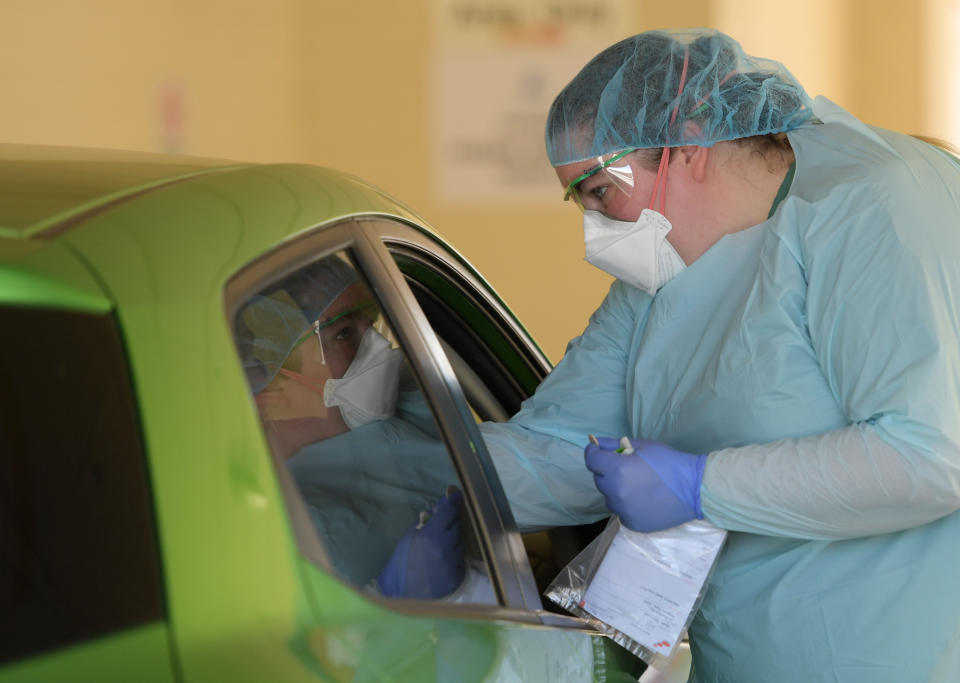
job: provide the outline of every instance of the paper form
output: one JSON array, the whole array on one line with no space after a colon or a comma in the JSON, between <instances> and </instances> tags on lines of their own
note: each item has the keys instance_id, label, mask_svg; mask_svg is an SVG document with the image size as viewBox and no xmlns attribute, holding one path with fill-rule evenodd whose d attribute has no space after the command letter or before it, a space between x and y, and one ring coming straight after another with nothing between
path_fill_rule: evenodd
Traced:
<instances>
[{"instance_id":1,"label":"paper form","mask_svg":"<svg viewBox=\"0 0 960 683\"><path fill-rule=\"evenodd\" d=\"M665 531L647 534L631 531L621 526L605 555L585 594L581 608L625 634L653 652L669 657L681 639L689 617L709 575L711 569L727 533L705 521L695 520Z\"/></svg>"}]
</instances>

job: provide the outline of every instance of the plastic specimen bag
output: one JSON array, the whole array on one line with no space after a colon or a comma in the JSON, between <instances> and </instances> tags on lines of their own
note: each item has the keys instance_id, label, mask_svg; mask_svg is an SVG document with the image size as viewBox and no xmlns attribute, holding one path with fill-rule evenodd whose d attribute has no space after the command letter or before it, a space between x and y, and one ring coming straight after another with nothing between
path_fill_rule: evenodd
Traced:
<instances>
[{"instance_id":1,"label":"plastic specimen bag","mask_svg":"<svg viewBox=\"0 0 960 683\"><path fill-rule=\"evenodd\" d=\"M572 613L583 618L651 666L662 669L675 652L702 601L709 579L727 533L706 521L696 520L659 532L643 534L623 527L617 517L613 517L605 529L558 574L545 593L550 600Z\"/></svg>"}]
</instances>

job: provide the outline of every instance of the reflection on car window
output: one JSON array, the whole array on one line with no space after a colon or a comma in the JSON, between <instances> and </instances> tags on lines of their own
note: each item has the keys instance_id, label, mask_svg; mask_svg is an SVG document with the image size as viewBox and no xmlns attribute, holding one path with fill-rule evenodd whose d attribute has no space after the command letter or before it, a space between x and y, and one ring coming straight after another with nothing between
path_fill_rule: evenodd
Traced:
<instances>
[{"instance_id":1,"label":"reflection on car window","mask_svg":"<svg viewBox=\"0 0 960 683\"><path fill-rule=\"evenodd\" d=\"M256 293L240 306L234 322L235 338L266 437L277 462L289 470L336 572L355 586L391 597L495 602L484 563L463 544L470 526L462 503L461 486L429 408L379 306L348 253L342 252L315 262Z\"/></svg>"}]
</instances>

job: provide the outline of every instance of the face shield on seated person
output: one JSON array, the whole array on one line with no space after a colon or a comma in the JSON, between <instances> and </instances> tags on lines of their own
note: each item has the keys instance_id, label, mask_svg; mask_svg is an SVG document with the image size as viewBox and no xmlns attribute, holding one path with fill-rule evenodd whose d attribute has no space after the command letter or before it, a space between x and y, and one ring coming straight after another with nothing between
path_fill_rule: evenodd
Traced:
<instances>
[{"instance_id":1,"label":"face shield on seated person","mask_svg":"<svg viewBox=\"0 0 960 683\"><path fill-rule=\"evenodd\" d=\"M382 324L379 311L367 287L358 280L354 269L339 258L331 257L311 265L252 298L239 314L237 338L250 384L262 418L275 430L297 427L301 431L309 431L315 440L330 437L373 421L392 417L396 400L402 356L377 329Z\"/></svg>"}]
</instances>

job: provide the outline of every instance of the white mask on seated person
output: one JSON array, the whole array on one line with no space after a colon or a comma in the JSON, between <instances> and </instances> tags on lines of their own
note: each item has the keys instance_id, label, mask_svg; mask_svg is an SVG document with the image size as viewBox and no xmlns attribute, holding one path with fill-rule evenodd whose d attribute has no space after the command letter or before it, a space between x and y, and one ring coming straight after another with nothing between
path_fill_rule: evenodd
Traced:
<instances>
[{"instance_id":1,"label":"white mask on seated person","mask_svg":"<svg viewBox=\"0 0 960 683\"><path fill-rule=\"evenodd\" d=\"M394 415L403 358L399 349L393 348L388 340L371 326L363 334L355 356L342 378L327 379L323 387L324 402L327 407L339 407L343 420L350 429L375 421L388 419Z\"/></svg>"}]
</instances>

